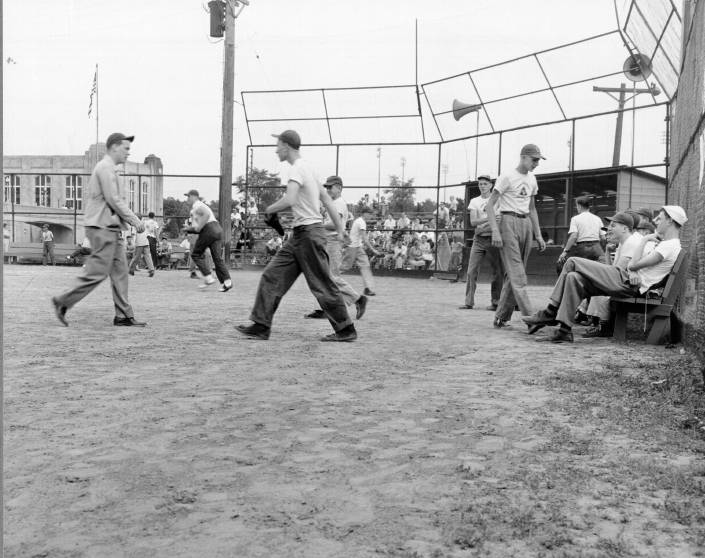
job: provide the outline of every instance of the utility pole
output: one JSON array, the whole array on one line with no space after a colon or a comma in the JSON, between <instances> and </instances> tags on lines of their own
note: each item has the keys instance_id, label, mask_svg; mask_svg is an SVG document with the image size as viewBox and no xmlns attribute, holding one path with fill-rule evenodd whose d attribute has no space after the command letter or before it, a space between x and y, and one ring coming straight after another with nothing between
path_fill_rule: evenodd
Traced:
<instances>
[{"instance_id":1,"label":"utility pole","mask_svg":"<svg viewBox=\"0 0 705 558\"><path fill-rule=\"evenodd\" d=\"M235 36L233 4L228 1L225 7L224 69L223 76L223 97L222 108L220 170L219 197L218 209L221 225L223 229L224 259L229 265L230 259L231 228L232 182L233 134L234 94L234 42Z\"/></svg>"},{"instance_id":2,"label":"utility pole","mask_svg":"<svg viewBox=\"0 0 705 558\"><path fill-rule=\"evenodd\" d=\"M401 157L401 161L400 159L402 172L401 180L401 184L403 187L404 183L404 178L405 166L407 161L405 157Z\"/></svg>"},{"instance_id":3,"label":"utility pole","mask_svg":"<svg viewBox=\"0 0 705 558\"><path fill-rule=\"evenodd\" d=\"M601 87L593 86L593 92L604 92L614 99L618 101L618 110L615 134L615 140L612 165L615 167L619 165L622 133L624 108L627 101L632 99L637 95L641 93L648 93L654 96L660 95L660 91L654 83L648 88L627 88L626 83L621 83L619 88ZM632 97L626 99L626 92L633 93ZM619 93L619 98L615 97L612 93ZM633 144L634 138L631 139Z\"/></svg>"},{"instance_id":4,"label":"utility pole","mask_svg":"<svg viewBox=\"0 0 705 558\"><path fill-rule=\"evenodd\" d=\"M381 147L377 147L377 152L378 166L377 195L378 203L381 203L381 151Z\"/></svg>"}]
</instances>

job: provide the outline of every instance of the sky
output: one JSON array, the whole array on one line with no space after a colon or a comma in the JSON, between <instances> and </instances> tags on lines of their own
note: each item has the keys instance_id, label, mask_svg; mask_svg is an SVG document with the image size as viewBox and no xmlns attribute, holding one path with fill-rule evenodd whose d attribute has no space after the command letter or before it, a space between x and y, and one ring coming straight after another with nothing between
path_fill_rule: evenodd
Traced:
<instances>
[{"instance_id":1,"label":"sky","mask_svg":"<svg viewBox=\"0 0 705 558\"><path fill-rule=\"evenodd\" d=\"M136 135L130 159L141 162L151 152L162 158L165 173L214 174L219 173L223 62L223 42L209 37L208 3L196 0L34 0L4 0L3 5L3 130L5 155L58 155L83 153L96 138L95 112L88 118L89 96L97 63L98 69L100 141L114 130ZM249 142L240 91L414 84L415 80L414 29L418 20L418 83L426 83L618 28L613 0L537 0L531 4L518 0L445 0L441 3L416 0L305 1L251 0L236 20L234 141L233 178L244 173L246 147ZM375 147L343 149L338 169L346 183L376 188L379 173L383 185L391 173L415 178L418 185L434 184L438 175L438 151L435 145L404 148L384 147L378 161ZM478 141L479 161L475 169L475 140L449 146L442 152L443 183L454 184L486 170L496 175L497 148L492 139ZM413 89L394 97L382 90L361 98L338 98L339 110L386 111L415 107ZM602 139L614 126L614 117L591 126L585 124L582 139L586 166L609 164L613 147ZM551 152L540 171L567 170L567 124L558 130L536 130L530 138ZM483 87L500 95L537 79L527 68L518 67L500 76L487 72ZM334 150L307 148L304 132L302 155L312 158L322 178L335 172ZM661 133L663 113L657 112L636 123L637 135ZM396 121L383 130L417 142L419 124ZM280 170L272 147L255 150L254 165L276 172ZM283 107L274 100L252 97L252 110L276 115ZM165 195L181 196L191 179L165 180ZM281 123L259 125L254 141L269 142L269 133L280 132ZM607 44L599 57L612 59L618 69L627 53ZM206 199L217 198L217 178L197 183ZM426 138L436 142L439 136L424 104ZM549 110L549 100L520 108L524 115ZM590 99L611 111L617 105L604 95L590 94ZM447 104L454 93L454 86L435 95L438 107ZM457 125L467 134L473 131L476 119L470 114ZM307 101L286 104L286 110L307 112ZM341 126L341 135L359 139L361 130ZM649 163L660 155L650 152L640 153L637 145L637 158ZM512 147L528 139L520 134L507 143ZM460 99L473 102L462 87L457 88ZM582 63L589 67L592 53L582 53ZM625 129L631 133L631 123L625 118ZM622 144L627 156L632 145ZM617 0L620 10L627 1Z\"/></svg>"}]
</instances>

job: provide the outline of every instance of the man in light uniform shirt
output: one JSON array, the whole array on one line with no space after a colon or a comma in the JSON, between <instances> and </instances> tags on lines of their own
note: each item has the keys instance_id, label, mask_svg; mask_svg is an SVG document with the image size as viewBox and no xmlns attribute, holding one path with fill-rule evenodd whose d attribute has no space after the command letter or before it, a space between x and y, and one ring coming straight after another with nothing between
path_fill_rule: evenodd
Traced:
<instances>
[{"instance_id":1,"label":"man in light uniform shirt","mask_svg":"<svg viewBox=\"0 0 705 558\"><path fill-rule=\"evenodd\" d=\"M496 311L501 293L504 273L499 249L493 246L491 236L492 231L487 218L486 205L491 195L492 183L490 175L480 175L477 179L479 189L481 195L471 199L468 206L470 218L470 224L475 227L474 235L468 263L466 285L465 304L458 308L463 309L472 309L474 305L474 299L480 267L483 260L487 258L491 267L491 304L486 310Z\"/></svg>"},{"instance_id":2,"label":"man in light uniform shirt","mask_svg":"<svg viewBox=\"0 0 705 558\"><path fill-rule=\"evenodd\" d=\"M148 218L143 220L145 226L145 230L149 244L150 255L154 264L156 265L158 261L157 248L157 239L158 237L159 225L155 219L155 215L153 211L148 213Z\"/></svg>"},{"instance_id":3,"label":"man in light uniform shirt","mask_svg":"<svg viewBox=\"0 0 705 558\"><path fill-rule=\"evenodd\" d=\"M356 305L356 319L362 318L366 308L367 296L358 294L354 289L341 275L340 268L343 257L343 246L338 237L334 222L326 212L324 221L327 243L326 248L329 258L329 266L331 276L338 287L345 301L348 306ZM341 221L346 224L350 218L347 205L341 196L343 185L342 179L338 176L329 176L324 185L329 193ZM315 319L326 318L325 312L319 308L308 314L304 317Z\"/></svg>"},{"instance_id":4,"label":"man in light uniform shirt","mask_svg":"<svg viewBox=\"0 0 705 558\"><path fill-rule=\"evenodd\" d=\"M183 227L186 233L197 233L198 237L191 253L191 257L204 277L204 283L198 287L204 289L215 282L211 269L205 255L205 250L209 248L215 269L216 275L221 284L219 292L226 292L232 288L232 283L229 271L223 259L222 250L223 231L209 206L202 202L197 190L193 189L185 194L191 207L190 214L191 225Z\"/></svg>"},{"instance_id":5,"label":"man in light uniform shirt","mask_svg":"<svg viewBox=\"0 0 705 558\"><path fill-rule=\"evenodd\" d=\"M486 206L487 216L492 232L492 245L501 249L501 255L505 273L505 278L494 320L494 328L506 327L516 304L524 317L532 314L532 308L527 288L526 266L532 245L532 235L538 243L540 251L544 251L546 244L542 237L535 205L535 197L538 191L538 186L533 171L539 164L540 159L545 159L536 145L527 143L521 150L519 163L516 168L498 177L494 189ZM500 219L498 223L495 207L498 207Z\"/></svg>"},{"instance_id":6,"label":"man in light uniform shirt","mask_svg":"<svg viewBox=\"0 0 705 558\"><path fill-rule=\"evenodd\" d=\"M589 196L582 196L575 199L578 214L571 218L568 233L568 237L563 251L558 259L557 264L560 272L568 257L580 257L596 261L604 261L604 253L601 244L601 236L602 222L600 218L590 212L591 203Z\"/></svg>"},{"instance_id":7,"label":"man in light uniform shirt","mask_svg":"<svg viewBox=\"0 0 705 558\"><path fill-rule=\"evenodd\" d=\"M277 140L276 152L280 161L289 163L287 186L285 195L266 209L266 213L270 215L291 208L294 218L292 236L269 262L260 279L254 305L250 317L252 325L238 325L237 330L248 337L266 340L270 336L272 321L281 300L302 272L310 289L325 312L334 330L333 334L323 337L321 341L354 341L357 337L355 327L349 316L343 296L330 274L325 231L323 227L320 207L321 201L333 222L340 242L345 240L344 226L328 193L320 182L311 164L302 159L299 152L301 141L299 134L292 129L275 136Z\"/></svg>"}]
</instances>

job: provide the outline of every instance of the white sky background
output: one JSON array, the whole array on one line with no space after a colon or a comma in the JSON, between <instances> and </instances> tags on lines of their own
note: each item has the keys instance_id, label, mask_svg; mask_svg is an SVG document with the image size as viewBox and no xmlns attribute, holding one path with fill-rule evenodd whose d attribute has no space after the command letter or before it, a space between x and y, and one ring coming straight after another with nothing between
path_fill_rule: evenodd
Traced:
<instances>
[{"instance_id":1,"label":"white sky background","mask_svg":"<svg viewBox=\"0 0 705 558\"><path fill-rule=\"evenodd\" d=\"M11 57L17 64L4 63L3 121L4 151L7 155L83 153L95 139L95 120L86 115L95 64L99 64L100 141L115 130L136 135L130 159L141 162L151 152L162 158L165 173L218 174L219 166L223 44L209 38L209 16L199 0L125 0L121 2L96 0L4 0L3 58ZM419 84L617 28L612 0L538 0L529 4L521 0L386 0L347 2L335 0L251 0L236 22L235 89L238 102L241 90L260 90L410 84L414 82L414 19L419 19ZM390 174L401 174L400 157L407 157L406 178L414 176L422 184L435 182L437 155L434 147L422 155L426 148L384 148L381 165L382 185ZM340 172L346 182L377 186L377 161L374 147L341 161ZM474 142L449 149L447 184L461 181L474 173ZM235 105L234 177L244 173L247 136L241 105ZM543 147L552 135L538 133L535 142L541 145L552 163L542 165L544 170L566 170L568 149L563 140L560 157ZM611 145L600 138L604 127L614 128L614 116L595 130L600 159L611 156ZM481 143L482 159L478 169L495 173L496 150ZM254 165L278 172L273 146L269 153L257 152ZM333 173L330 155L309 153L323 177ZM165 195L182 195L187 179L165 184ZM217 180L198 184L207 199L217 198ZM428 120L426 130L430 140L438 139ZM630 120L625 116L625 136L631 136ZM645 120L641 133L656 133ZM619 66L626 56L625 51L617 53ZM474 115L466 116L468 123L474 125Z\"/></svg>"}]
</instances>

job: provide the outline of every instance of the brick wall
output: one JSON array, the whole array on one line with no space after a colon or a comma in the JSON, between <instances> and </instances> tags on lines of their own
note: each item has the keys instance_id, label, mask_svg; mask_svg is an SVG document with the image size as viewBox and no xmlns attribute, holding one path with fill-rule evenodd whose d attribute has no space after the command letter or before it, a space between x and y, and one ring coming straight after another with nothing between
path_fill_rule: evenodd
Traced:
<instances>
[{"instance_id":1,"label":"brick wall","mask_svg":"<svg viewBox=\"0 0 705 558\"><path fill-rule=\"evenodd\" d=\"M680 205L686 210L689 220L682 232L682 244L690 253L690 262L686 284L677 309L677 315L683 327L684 342L705 358L705 178L702 171L705 154L705 0L685 0L684 5L682 69L679 83L677 99L673 105L670 153L670 179L667 203Z\"/></svg>"}]
</instances>

